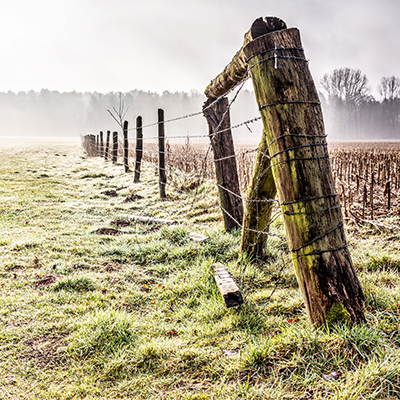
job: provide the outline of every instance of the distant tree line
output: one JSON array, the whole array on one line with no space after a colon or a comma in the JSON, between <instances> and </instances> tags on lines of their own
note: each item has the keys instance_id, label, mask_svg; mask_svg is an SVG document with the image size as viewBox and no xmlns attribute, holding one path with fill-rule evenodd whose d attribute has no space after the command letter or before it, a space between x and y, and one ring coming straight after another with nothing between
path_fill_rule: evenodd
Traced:
<instances>
[{"instance_id":1,"label":"distant tree line","mask_svg":"<svg viewBox=\"0 0 400 400\"><path fill-rule=\"evenodd\" d=\"M117 107L120 101L121 93L117 92L104 93L92 92L59 92L44 89L38 92L33 91L21 92L0 92L0 136L62 136L77 137L81 134L110 130L119 130L120 128L107 111ZM382 78L378 91L380 99L372 97L367 77L359 69L341 68L324 75L321 80L319 86L326 128L330 140L368 140L375 139L400 140L400 79L394 76ZM137 115L143 117L143 126L157 122L157 108L164 108L166 120L192 114L199 113L196 117L182 119L166 126L166 136L195 136L207 138L208 128L201 111L206 96L195 90L188 92L173 92L165 91L161 93L133 90L122 94L124 103L127 108L126 118L133 129ZM259 115L255 99L254 93L248 90L243 90L232 105L231 114L231 124L235 125ZM259 141L262 128L261 123L254 123L233 130L235 141L242 142L255 143ZM157 126L144 130L144 137L157 137Z\"/></svg>"},{"instance_id":2,"label":"distant tree line","mask_svg":"<svg viewBox=\"0 0 400 400\"><path fill-rule=\"evenodd\" d=\"M196 117L181 119L166 126L166 136L188 136L203 137L207 140L208 128L201 110L206 97L201 93L195 90L188 92L172 92L166 91L160 93L137 90L122 93L118 92L101 93L95 92L59 92L44 89L40 91L0 92L0 136L34 136L75 137L87 133L97 133L101 130L119 131L120 128L107 111L119 106L121 94L127 111L125 117L130 123L130 129L134 128L136 117L140 115L143 119L143 126L157 122L157 108L164 108L166 120L199 113ZM244 120L254 118L258 113L253 93L244 89L233 106L231 118L232 124L237 124ZM157 125L144 130L144 137L157 137ZM245 126L234 132L238 137L249 138L249 132ZM253 130L257 141L261 130L261 125ZM134 131L130 130L130 135L134 137Z\"/></svg>"},{"instance_id":3,"label":"distant tree line","mask_svg":"<svg viewBox=\"0 0 400 400\"><path fill-rule=\"evenodd\" d=\"M43 89L39 92L32 91L13 93L15 92L6 92L0 93L0 135L7 136L19 135L54 136L78 136L85 133L97 133L101 130L119 130L119 127L107 111L118 106L121 94L117 92L102 93L94 92L60 92ZM195 90L189 93L183 92L172 93L167 91L161 94L136 90L123 93L124 103L128 110L125 118L133 124L138 115L142 115L145 125L157 121L157 108L166 108L166 114L168 118L179 116L186 113L191 113L201 110L203 96ZM185 131L191 128L188 124L181 123L179 129Z\"/></svg>"},{"instance_id":4,"label":"distant tree line","mask_svg":"<svg viewBox=\"0 0 400 400\"><path fill-rule=\"evenodd\" d=\"M359 69L341 68L324 75L320 82L320 95L323 106L327 131L333 139L347 139L358 140L377 139L400 140L400 79L394 76L382 78L377 90L381 97L380 102L371 95L368 79Z\"/></svg>"}]
</instances>

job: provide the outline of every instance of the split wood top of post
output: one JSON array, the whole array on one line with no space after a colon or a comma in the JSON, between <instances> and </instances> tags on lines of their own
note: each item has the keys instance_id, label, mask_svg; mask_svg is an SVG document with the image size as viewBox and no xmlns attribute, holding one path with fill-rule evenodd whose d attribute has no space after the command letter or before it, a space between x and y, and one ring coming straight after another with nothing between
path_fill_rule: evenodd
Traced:
<instances>
[{"instance_id":1,"label":"split wood top of post","mask_svg":"<svg viewBox=\"0 0 400 400\"><path fill-rule=\"evenodd\" d=\"M243 50L246 45L256 38L275 31L285 29L287 28L286 23L277 17L268 17L262 18L260 17L254 21L249 31L244 36L244 40L243 45L235 55L232 60L216 78L212 80L205 90L206 97L210 99L215 99L225 94L242 80L246 74L247 70L247 62Z\"/></svg>"}]
</instances>

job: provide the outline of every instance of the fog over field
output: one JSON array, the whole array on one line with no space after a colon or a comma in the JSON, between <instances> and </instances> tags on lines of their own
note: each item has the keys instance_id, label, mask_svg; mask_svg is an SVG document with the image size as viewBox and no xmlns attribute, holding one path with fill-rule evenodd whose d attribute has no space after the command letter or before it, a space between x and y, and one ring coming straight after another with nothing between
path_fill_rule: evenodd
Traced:
<instances>
[{"instance_id":1,"label":"fog over field","mask_svg":"<svg viewBox=\"0 0 400 400\"><path fill-rule=\"evenodd\" d=\"M257 17L271 15L283 18L288 26L299 28L309 66L321 96L329 140L395 140L399 138L400 108L400 45L400 26L397 21L400 9L398 0L364 0L325 2L314 0L296 0L274 1L270 0L228 1L195 0L189 3L182 0L150 0L146 2L119 0L112 3L73 0L63 4L42 0L32 3L25 0L5 5L0 16L0 29L3 38L0 55L3 61L0 67L0 136L77 136L85 133L119 129L106 110L118 107L121 92L128 110L126 116L132 127L137 116L141 114L145 125L156 122L157 108L164 108L166 120L200 112L206 97L202 93L210 81L220 73L243 43L243 36ZM259 116L250 81L232 107L232 125ZM203 115L168 124L166 136L204 136L208 132ZM257 141L263 127L258 123L240 127L232 133L238 141ZM337 80L347 72L359 79ZM150 127L143 133L152 137L154 132Z\"/></svg>"}]
</instances>

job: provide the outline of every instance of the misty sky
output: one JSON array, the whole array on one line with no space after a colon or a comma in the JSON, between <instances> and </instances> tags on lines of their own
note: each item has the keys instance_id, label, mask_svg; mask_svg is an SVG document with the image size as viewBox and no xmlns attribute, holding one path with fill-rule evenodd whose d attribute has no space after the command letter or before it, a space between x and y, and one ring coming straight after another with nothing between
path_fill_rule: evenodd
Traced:
<instances>
[{"instance_id":1,"label":"misty sky","mask_svg":"<svg viewBox=\"0 0 400 400\"><path fill-rule=\"evenodd\" d=\"M340 67L360 68L367 76L374 94L381 77L394 75L400 77L400 0L141 0L16 0L10 1L0 0L2 5L0 16L0 91L21 91L46 89L62 91L129 91L135 89L155 91L188 91L193 88L202 92L211 79L218 74L242 45L243 35L250 27L253 20L261 16L277 16L286 21L288 26L300 29L305 50L314 78L317 82L324 73Z\"/></svg>"}]
</instances>

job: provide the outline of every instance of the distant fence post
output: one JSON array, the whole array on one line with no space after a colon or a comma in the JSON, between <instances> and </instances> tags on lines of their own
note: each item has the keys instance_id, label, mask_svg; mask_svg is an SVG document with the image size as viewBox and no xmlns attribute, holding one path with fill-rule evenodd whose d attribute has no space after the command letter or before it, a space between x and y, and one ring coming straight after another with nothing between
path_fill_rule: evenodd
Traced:
<instances>
[{"instance_id":1,"label":"distant fence post","mask_svg":"<svg viewBox=\"0 0 400 400\"><path fill-rule=\"evenodd\" d=\"M159 156L159 178L160 198L166 198L166 182L167 182L165 166L165 142L164 119L164 109L158 109L158 134Z\"/></svg>"},{"instance_id":2,"label":"distant fence post","mask_svg":"<svg viewBox=\"0 0 400 400\"><path fill-rule=\"evenodd\" d=\"M114 131L113 134L113 147L112 158L112 162L115 163L117 162L118 154L118 132Z\"/></svg>"},{"instance_id":3,"label":"distant fence post","mask_svg":"<svg viewBox=\"0 0 400 400\"><path fill-rule=\"evenodd\" d=\"M241 227L243 216L243 207L239 184L236 160L231 128L229 109L229 102L227 98L220 98L217 102L215 99L209 98L204 105L204 114L207 120L209 128L209 136L213 151L217 183L224 222L225 230L229 232L234 229Z\"/></svg>"},{"instance_id":4,"label":"distant fence post","mask_svg":"<svg viewBox=\"0 0 400 400\"><path fill-rule=\"evenodd\" d=\"M129 149L128 134L128 121L125 120L123 124L123 128L124 146L124 166L125 172L130 172L129 165L129 161L128 157L129 157L128 153Z\"/></svg>"},{"instance_id":5,"label":"distant fence post","mask_svg":"<svg viewBox=\"0 0 400 400\"><path fill-rule=\"evenodd\" d=\"M100 131L100 157L103 157L104 148L103 135L103 131Z\"/></svg>"},{"instance_id":6,"label":"distant fence post","mask_svg":"<svg viewBox=\"0 0 400 400\"><path fill-rule=\"evenodd\" d=\"M91 157L96 156L96 139L95 135L91 134L88 134L83 136L83 146L87 156Z\"/></svg>"},{"instance_id":7,"label":"distant fence post","mask_svg":"<svg viewBox=\"0 0 400 400\"><path fill-rule=\"evenodd\" d=\"M110 137L110 132L109 130L107 131L106 142L105 151L104 156L105 160L108 160L109 153Z\"/></svg>"},{"instance_id":8,"label":"distant fence post","mask_svg":"<svg viewBox=\"0 0 400 400\"><path fill-rule=\"evenodd\" d=\"M134 181L135 183L139 182L140 179L141 163L143 151L143 142L142 121L142 117L138 116L136 120L136 152L135 150L136 155L135 168Z\"/></svg>"},{"instance_id":9,"label":"distant fence post","mask_svg":"<svg viewBox=\"0 0 400 400\"><path fill-rule=\"evenodd\" d=\"M96 135L96 156L99 156L99 146L100 148L99 143L99 135Z\"/></svg>"},{"instance_id":10,"label":"distant fence post","mask_svg":"<svg viewBox=\"0 0 400 400\"><path fill-rule=\"evenodd\" d=\"M328 320L350 319L354 322L366 321L363 312L364 295L352 263L345 237L342 214L333 179L326 142L321 106L302 46L298 29L290 28L265 33L249 42L243 49L251 76L264 127L263 139L268 144L272 171L277 188L292 260L298 281L311 323L321 324Z\"/></svg>"}]
</instances>

